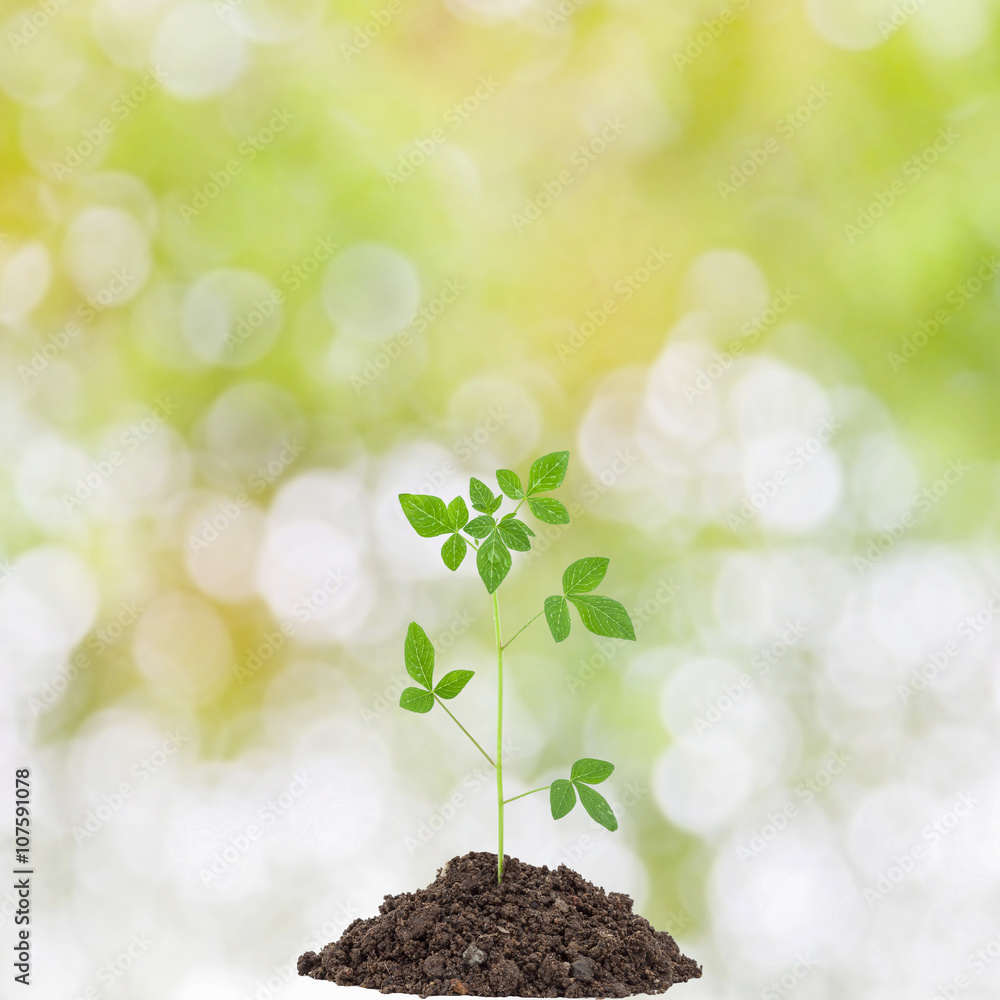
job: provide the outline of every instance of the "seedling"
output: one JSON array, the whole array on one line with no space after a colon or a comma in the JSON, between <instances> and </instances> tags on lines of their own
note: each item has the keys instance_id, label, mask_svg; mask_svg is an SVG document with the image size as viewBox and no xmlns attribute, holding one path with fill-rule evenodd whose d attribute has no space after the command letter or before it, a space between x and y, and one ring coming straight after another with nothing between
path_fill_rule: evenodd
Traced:
<instances>
[{"instance_id":1,"label":"seedling","mask_svg":"<svg viewBox=\"0 0 1000 1000\"><path fill-rule=\"evenodd\" d=\"M439 704L496 770L498 812L497 880L503 881L504 810L507 803L548 790L552 817L557 820L570 813L579 798L588 815L611 832L619 827L608 801L592 787L609 778L615 765L595 758L578 759L566 778L504 800L502 751L504 650L543 614L555 643L563 642L571 632L570 604L574 607L584 627L599 636L635 640L634 628L625 607L614 599L593 593L605 577L610 560L602 557L587 557L573 562L562 575L562 592L545 599L542 610L504 642L500 615L499 590L512 565L511 551L529 552L534 530L517 516L524 504L538 521L550 524L569 524L569 511L559 500L547 495L564 483L570 453L563 451L547 454L531 464L526 487L512 470L497 470L496 477L502 497L474 476L470 481L470 503L480 515L471 519L464 497L458 496L449 503L433 495L399 494L403 512L419 535L426 538L446 536L440 552L445 565L454 572L463 563L470 545L475 551L478 572L492 600L497 660L497 714L495 759L480 745L444 703L457 697L474 676L473 670L451 670L434 684L435 651L424 630L415 622L410 622L403 650L407 672L419 686L404 689L399 705L410 712L427 713ZM516 503L514 509L497 518L505 498Z\"/></svg>"}]
</instances>

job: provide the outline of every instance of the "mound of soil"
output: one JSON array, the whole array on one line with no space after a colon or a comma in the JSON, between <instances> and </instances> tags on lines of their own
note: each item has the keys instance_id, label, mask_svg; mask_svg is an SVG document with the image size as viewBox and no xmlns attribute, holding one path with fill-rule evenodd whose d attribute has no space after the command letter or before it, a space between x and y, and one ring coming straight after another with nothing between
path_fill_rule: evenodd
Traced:
<instances>
[{"instance_id":1,"label":"mound of soil","mask_svg":"<svg viewBox=\"0 0 1000 1000\"><path fill-rule=\"evenodd\" d=\"M326 945L320 954L308 951L298 959L298 974L321 980L403 994L544 997L625 997L640 993L658 993L702 974L699 965L682 955L670 934L654 930L646 919L632 913L633 900L627 895L598 888L564 865L553 871L505 857L503 883L496 884L496 854L472 853L450 860L427 889L385 897L378 917L354 920L338 941Z\"/></svg>"}]
</instances>

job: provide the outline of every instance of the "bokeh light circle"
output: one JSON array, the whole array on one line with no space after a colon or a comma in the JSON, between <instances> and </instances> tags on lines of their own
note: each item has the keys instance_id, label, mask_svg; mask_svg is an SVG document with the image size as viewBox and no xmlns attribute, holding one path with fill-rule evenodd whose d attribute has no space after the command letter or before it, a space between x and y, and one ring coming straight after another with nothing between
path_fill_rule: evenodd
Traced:
<instances>
[{"instance_id":1,"label":"bokeh light circle","mask_svg":"<svg viewBox=\"0 0 1000 1000\"><path fill-rule=\"evenodd\" d=\"M145 284L152 266L149 234L130 213L114 207L95 206L80 212L68 227L63 248L63 259L68 273L81 294L92 301L92 307L96 310L120 305L133 299Z\"/></svg>"},{"instance_id":2,"label":"bokeh light circle","mask_svg":"<svg viewBox=\"0 0 1000 1000\"><path fill-rule=\"evenodd\" d=\"M184 300L181 319L184 337L190 350L205 363L238 368L253 363L269 352L282 326L284 313L282 296L266 278L249 270L221 269L203 276L189 290Z\"/></svg>"},{"instance_id":3,"label":"bokeh light circle","mask_svg":"<svg viewBox=\"0 0 1000 1000\"><path fill-rule=\"evenodd\" d=\"M175 97L188 100L201 100L217 96L229 90L245 71L249 60L246 43L219 14L214 5L206 0L184 0L168 11L159 26L151 47L150 60L162 75L164 89Z\"/></svg>"},{"instance_id":4,"label":"bokeh light circle","mask_svg":"<svg viewBox=\"0 0 1000 1000\"><path fill-rule=\"evenodd\" d=\"M420 297L420 282L416 271L409 259L395 249L377 243L361 243L343 250L331 261L324 275L323 304L327 315L340 331L363 340L383 340L399 332L411 322L418 308Z\"/></svg>"}]
</instances>

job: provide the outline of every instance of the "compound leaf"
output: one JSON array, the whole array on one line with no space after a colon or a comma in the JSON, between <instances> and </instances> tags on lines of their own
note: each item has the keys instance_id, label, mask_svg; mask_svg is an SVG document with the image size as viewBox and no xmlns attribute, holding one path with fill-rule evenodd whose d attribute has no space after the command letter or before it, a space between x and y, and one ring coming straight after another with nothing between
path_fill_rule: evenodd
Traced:
<instances>
[{"instance_id":1,"label":"compound leaf","mask_svg":"<svg viewBox=\"0 0 1000 1000\"><path fill-rule=\"evenodd\" d=\"M419 684L429 690L433 688L433 673L435 661L435 652L433 646L422 627L415 622L409 624L404 646L404 656L406 669L409 675Z\"/></svg>"},{"instance_id":2,"label":"compound leaf","mask_svg":"<svg viewBox=\"0 0 1000 1000\"><path fill-rule=\"evenodd\" d=\"M550 806L553 819L557 820L568 814L576 804L576 795L573 784L565 779L557 779L550 785Z\"/></svg>"},{"instance_id":3,"label":"compound leaf","mask_svg":"<svg viewBox=\"0 0 1000 1000\"><path fill-rule=\"evenodd\" d=\"M432 537L452 531L446 507L443 500L436 496L401 493L399 497L400 504L407 519L421 537Z\"/></svg>"},{"instance_id":4,"label":"compound leaf","mask_svg":"<svg viewBox=\"0 0 1000 1000\"><path fill-rule=\"evenodd\" d=\"M586 594L568 596L576 608L585 627L593 633L608 637L635 640L634 628L627 611L620 602L604 596Z\"/></svg>"},{"instance_id":5,"label":"compound leaf","mask_svg":"<svg viewBox=\"0 0 1000 1000\"><path fill-rule=\"evenodd\" d=\"M570 633L571 621L566 600L561 594L546 598L544 605L544 613L554 641L558 643L567 638Z\"/></svg>"}]
</instances>

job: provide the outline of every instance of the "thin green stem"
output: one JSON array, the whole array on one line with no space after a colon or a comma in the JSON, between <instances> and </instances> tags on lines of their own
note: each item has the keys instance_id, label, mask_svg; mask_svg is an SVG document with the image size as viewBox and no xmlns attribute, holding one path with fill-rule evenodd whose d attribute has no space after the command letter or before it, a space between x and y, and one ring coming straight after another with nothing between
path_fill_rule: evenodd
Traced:
<instances>
[{"instance_id":1,"label":"thin green stem","mask_svg":"<svg viewBox=\"0 0 1000 1000\"><path fill-rule=\"evenodd\" d=\"M496 762L490 756L468 731L448 708L440 697L435 694L435 699L470 740L489 762L492 766L496 767Z\"/></svg>"},{"instance_id":2,"label":"thin green stem","mask_svg":"<svg viewBox=\"0 0 1000 1000\"><path fill-rule=\"evenodd\" d=\"M505 800L505 805L516 800L535 793L548 790L551 786L543 786Z\"/></svg>"},{"instance_id":3,"label":"thin green stem","mask_svg":"<svg viewBox=\"0 0 1000 1000\"><path fill-rule=\"evenodd\" d=\"M523 626L508 640L504 644L502 648L505 649L531 624L544 614L544 610L538 613Z\"/></svg>"},{"instance_id":4,"label":"thin green stem","mask_svg":"<svg viewBox=\"0 0 1000 1000\"><path fill-rule=\"evenodd\" d=\"M498 808L498 858L497 877L498 883L502 882L503 861L504 853L503 842L504 822L503 773L502 763L503 693L503 647L498 596L495 590L492 597L498 664L497 736L496 765Z\"/></svg>"}]
</instances>

